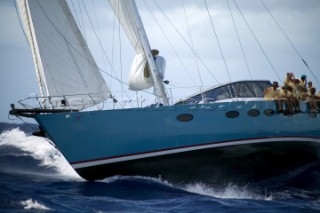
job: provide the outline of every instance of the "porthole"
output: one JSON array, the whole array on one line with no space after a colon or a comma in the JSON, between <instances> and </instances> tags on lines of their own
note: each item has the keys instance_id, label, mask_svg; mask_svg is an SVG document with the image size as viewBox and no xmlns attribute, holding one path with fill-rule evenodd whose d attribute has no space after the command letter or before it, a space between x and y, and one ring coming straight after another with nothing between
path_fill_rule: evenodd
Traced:
<instances>
[{"instance_id":1,"label":"porthole","mask_svg":"<svg viewBox=\"0 0 320 213\"><path fill-rule=\"evenodd\" d=\"M267 109L263 111L263 114L266 116L273 116L275 113L276 112L272 109Z\"/></svg>"},{"instance_id":2,"label":"porthole","mask_svg":"<svg viewBox=\"0 0 320 213\"><path fill-rule=\"evenodd\" d=\"M189 114L181 114L177 116L177 120L183 122L187 122L193 120L193 115Z\"/></svg>"},{"instance_id":3,"label":"porthole","mask_svg":"<svg viewBox=\"0 0 320 213\"><path fill-rule=\"evenodd\" d=\"M237 111L229 111L225 114L226 116L226 117L230 118L234 118L238 117L240 113Z\"/></svg>"},{"instance_id":4,"label":"porthole","mask_svg":"<svg viewBox=\"0 0 320 213\"><path fill-rule=\"evenodd\" d=\"M255 109L252 109L247 112L248 116L255 117L259 116L260 115L260 111Z\"/></svg>"}]
</instances>

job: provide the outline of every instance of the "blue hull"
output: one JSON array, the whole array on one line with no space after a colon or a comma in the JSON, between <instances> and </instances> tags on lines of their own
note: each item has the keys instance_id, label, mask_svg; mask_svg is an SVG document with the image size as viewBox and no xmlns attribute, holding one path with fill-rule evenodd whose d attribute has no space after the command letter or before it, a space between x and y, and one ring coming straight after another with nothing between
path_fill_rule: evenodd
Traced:
<instances>
[{"instance_id":1,"label":"blue hull","mask_svg":"<svg viewBox=\"0 0 320 213\"><path fill-rule=\"evenodd\" d=\"M94 180L118 174L125 175L140 175L160 177L167 179L178 176L181 169L188 165L188 159L200 162L192 164L195 169L187 170L186 174L202 170L199 166L211 171L215 167L213 161L220 162L215 151L220 150L227 153L230 146L243 146L251 144L266 146L266 142L278 145L287 141L295 141L296 151L287 148L283 153L291 155L302 147L310 147L305 153L312 153L312 161L318 160L318 147L320 143L320 118L314 114L310 115L305 107L302 108L304 112L289 116L275 113L274 103L267 101L253 101L251 102L232 102L197 105L180 105L165 107L97 111L49 114L39 114L34 117L47 135L56 145L75 170L86 179ZM289 167L301 166L301 162L307 163L298 158L297 163ZM204 174L198 174L194 180L209 176ZM259 148L255 148L255 153L259 153ZM290 143L286 143L286 147L290 147ZM273 156L266 155L268 159ZM289 149L293 153L288 153Z\"/></svg>"}]
</instances>

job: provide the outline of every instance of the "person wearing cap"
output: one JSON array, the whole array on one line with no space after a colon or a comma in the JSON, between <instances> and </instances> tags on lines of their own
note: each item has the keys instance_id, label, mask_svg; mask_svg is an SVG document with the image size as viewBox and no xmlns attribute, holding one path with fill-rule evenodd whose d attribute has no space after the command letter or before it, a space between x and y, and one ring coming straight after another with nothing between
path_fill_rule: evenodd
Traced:
<instances>
[{"instance_id":1,"label":"person wearing cap","mask_svg":"<svg viewBox=\"0 0 320 213\"><path fill-rule=\"evenodd\" d=\"M307 85L307 77L304 73L301 77L300 83L299 83L301 87L305 87L306 89Z\"/></svg>"},{"instance_id":2,"label":"person wearing cap","mask_svg":"<svg viewBox=\"0 0 320 213\"><path fill-rule=\"evenodd\" d=\"M275 100L276 102L276 107L278 112L283 112L283 102L284 101L280 100L280 93L279 86L277 81L274 81L272 85L268 88L264 90L264 98L267 100Z\"/></svg>"}]
</instances>

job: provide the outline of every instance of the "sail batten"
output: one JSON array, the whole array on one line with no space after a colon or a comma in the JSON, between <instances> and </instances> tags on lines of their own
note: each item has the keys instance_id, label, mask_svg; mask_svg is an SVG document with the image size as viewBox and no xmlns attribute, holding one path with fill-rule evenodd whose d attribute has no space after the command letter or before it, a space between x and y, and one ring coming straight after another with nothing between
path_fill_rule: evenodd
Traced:
<instances>
[{"instance_id":1,"label":"sail batten","mask_svg":"<svg viewBox=\"0 0 320 213\"><path fill-rule=\"evenodd\" d=\"M17 0L18 7L23 24L34 58L36 72L39 80L40 90L46 90L46 96L59 96L75 98L74 94L89 94L95 101L86 105L86 108L110 98L110 91L104 80L96 63L83 37L65 0L46 1L32 0ZM82 95L77 98L83 98Z\"/></svg>"}]
</instances>

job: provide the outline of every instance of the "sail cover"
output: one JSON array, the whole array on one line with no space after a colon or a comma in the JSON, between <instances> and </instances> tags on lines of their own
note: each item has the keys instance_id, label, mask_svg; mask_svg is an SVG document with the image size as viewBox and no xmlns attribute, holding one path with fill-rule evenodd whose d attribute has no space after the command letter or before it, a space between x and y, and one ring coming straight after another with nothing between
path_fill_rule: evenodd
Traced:
<instances>
[{"instance_id":1,"label":"sail cover","mask_svg":"<svg viewBox=\"0 0 320 213\"><path fill-rule=\"evenodd\" d=\"M121 1L117 0L108 0L115 13L126 35L136 52L136 56L133 61L129 75L129 79L128 83L129 85L129 89L134 90L140 90L147 89L153 86L152 79L149 73L147 66L147 61L140 36L139 29L140 24L137 22L140 22L137 17L140 17L136 13L137 9L134 1L130 0L125 0Z\"/></svg>"},{"instance_id":2,"label":"sail cover","mask_svg":"<svg viewBox=\"0 0 320 213\"><path fill-rule=\"evenodd\" d=\"M68 102L76 99L86 104L85 108L105 100L110 97L110 92L96 64L65 0L46 0L17 0L17 4L20 15L33 55L40 88L46 95L51 97L60 96L64 96ZM89 96L83 94L91 94Z\"/></svg>"}]
</instances>

